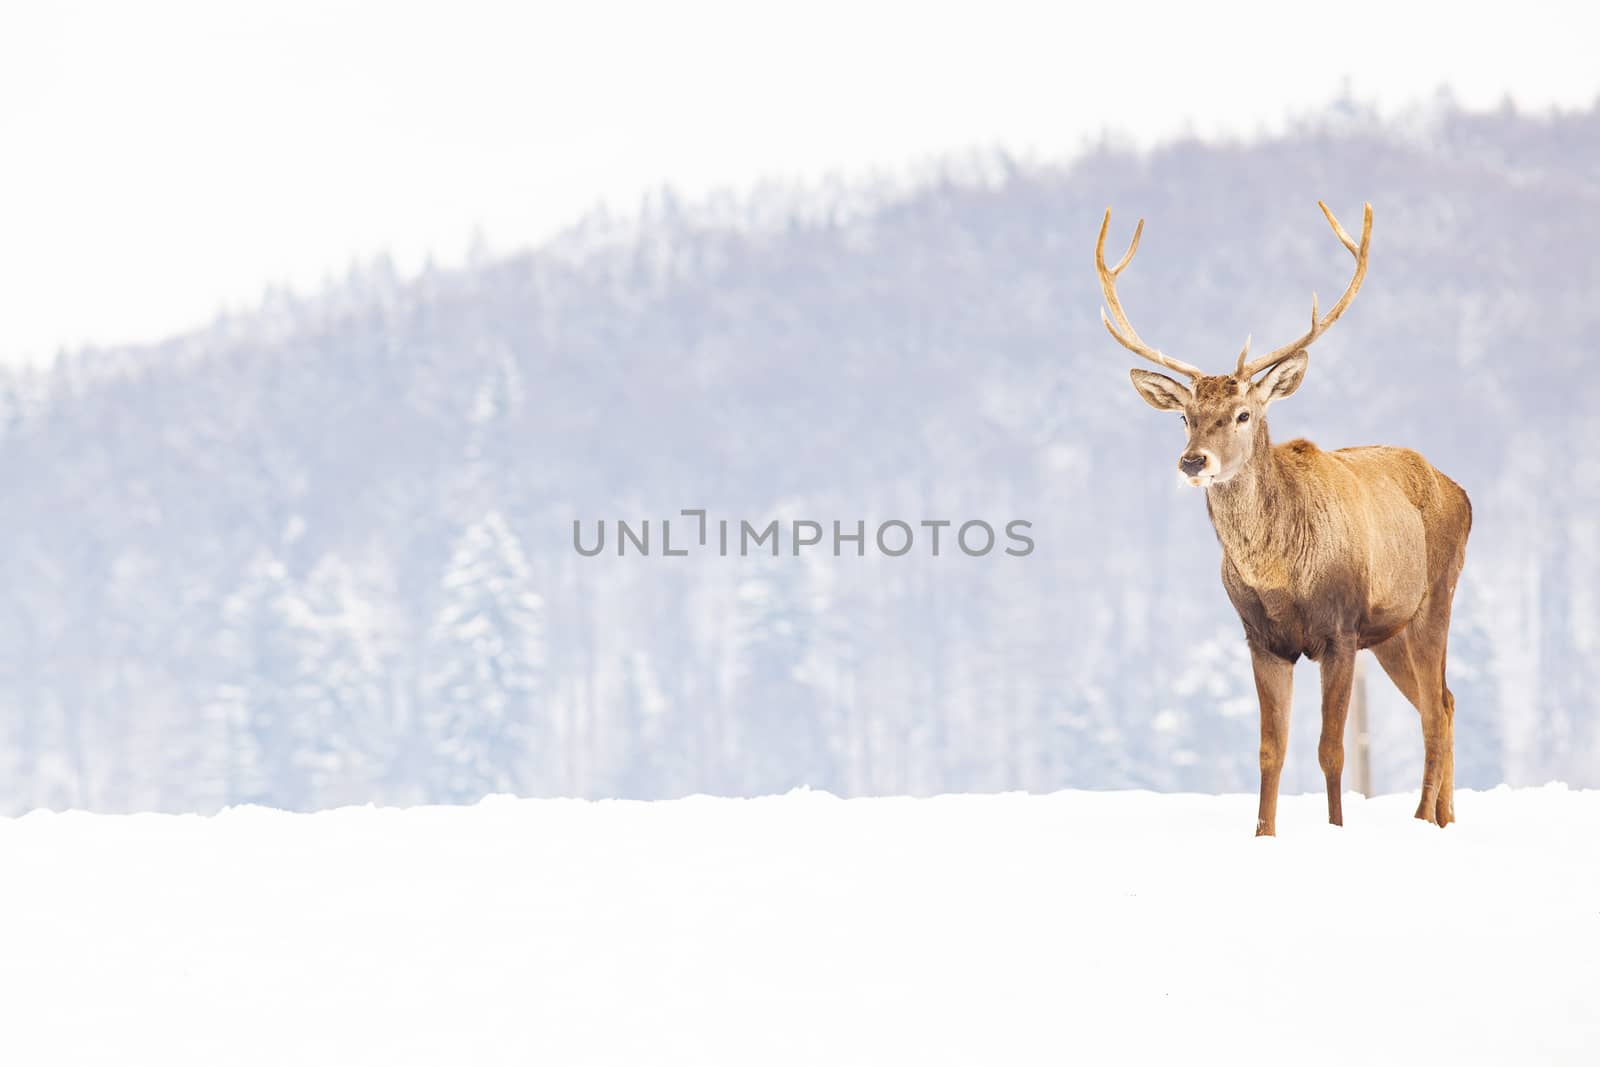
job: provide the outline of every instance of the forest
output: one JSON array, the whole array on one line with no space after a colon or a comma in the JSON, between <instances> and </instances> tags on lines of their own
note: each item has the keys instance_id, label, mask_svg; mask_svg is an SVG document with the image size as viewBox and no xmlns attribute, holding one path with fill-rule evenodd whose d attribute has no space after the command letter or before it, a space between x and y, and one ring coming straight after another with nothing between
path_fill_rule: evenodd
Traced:
<instances>
[{"instance_id":1,"label":"forest","mask_svg":"<svg viewBox=\"0 0 1600 1067\"><path fill-rule=\"evenodd\" d=\"M1127 382L1131 357L1102 330L1092 245L1108 204L1119 252L1142 216L1146 231L1120 295L1146 340L1213 373L1229 367L1247 333L1262 351L1302 333L1313 289L1329 300L1349 278L1349 259L1315 208L1322 198L1351 226L1374 204L1372 267L1352 307L1313 351L1305 386L1271 410L1273 439L1414 447L1469 491L1476 516L1451 634L1458 787L1600 782L1600 725L1586 671L1600 651L1600 388L1593 373L1600 312L1600 106L1573 113L1465 112L1446 103L1401 120L1343 105L1249 140L1179 140L1138 151L1110 136L1057 161L982 152L931 165L912 182L865 177L689 199L663 189L629 212L596 212L536 249L404 277L379 257L317 294L268 291L257 307L156 345L64 352L48 368L0 371L0 582L0 814L40 807L207 812L246 802L288 808L466 802L490 793L640 798L818 789L848 795L1094 788L1216 792L1255 788L1257 714L1243 634L1218 581L1219 551L1200 494L1177 484L1178 417L1150 412ZM617 522L678 525L686 508L732 524L778 522L783 551L688 553L616 553ZM1422 763L1416 713L1371 670L1373 780L1382 793L1416 789ZM1285 791L1317 789L1314 666L1301 666ZM790 550L797 522L865 524L867 551ZM950 551L957 527L976 519L993 527L999 551ZM914 552L879 552L873 533L898 520L918 535ZM922 520L951 522L943 552L927 551ZM1012 520L1028 522L1029 553L1003 552ZM603 521L614 540L593 556L574 549Z\"/></svg>"}]
</instances>

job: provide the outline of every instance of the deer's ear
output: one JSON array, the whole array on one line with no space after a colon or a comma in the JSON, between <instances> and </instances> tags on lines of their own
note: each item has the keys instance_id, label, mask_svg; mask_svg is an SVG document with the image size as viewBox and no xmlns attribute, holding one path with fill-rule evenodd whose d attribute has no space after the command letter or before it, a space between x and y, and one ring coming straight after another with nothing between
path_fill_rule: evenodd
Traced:
<instances>
[{"instance_id":1,"label":"deer's ear","mask_svg":"<svg viewBox=\"0 0 1600 1067\"><path fill-rule=\"evenodd\" d=\"M1135 368L1130 370L1130 376L1134 386L1144 400L1158 410L1182 411L1185 405L1192 401L1194 395L1187 387L1162 374Z\"/></svg>"},{"instance_id":2,"label":"deer's ear","mask_svg":"<svg viewBox=\"0 0 1600 1067\"><path fill-rule=\"evenodd\" d=\"M1308 364L1309 354L1303 349L1273 366L1253 387L1263 406L1293 394L1299 387L1304 377Z\"/></svg>"}]
</instances>

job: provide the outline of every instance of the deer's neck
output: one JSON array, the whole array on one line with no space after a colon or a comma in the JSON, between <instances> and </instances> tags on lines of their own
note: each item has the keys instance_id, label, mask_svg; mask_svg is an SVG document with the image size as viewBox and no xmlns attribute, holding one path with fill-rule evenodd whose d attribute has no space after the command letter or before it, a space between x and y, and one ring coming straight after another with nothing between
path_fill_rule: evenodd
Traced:
<instances>
[{"instance_id":1,"label":"deer's neck","mask_svg":"<svg viewBox=\"0 0 1600 1067\"><path fill-rule=\"evenodd\" d=\"M1250 463L1228 482L1207 488L1207 509L1225 554L1248 584L1256 588L1282 588L1288 586L1288 567L1297 554L1294 550L1301 511L1297 483L1283 471L1263 425L1258 431Z\"/></svg>"}]
</instances>

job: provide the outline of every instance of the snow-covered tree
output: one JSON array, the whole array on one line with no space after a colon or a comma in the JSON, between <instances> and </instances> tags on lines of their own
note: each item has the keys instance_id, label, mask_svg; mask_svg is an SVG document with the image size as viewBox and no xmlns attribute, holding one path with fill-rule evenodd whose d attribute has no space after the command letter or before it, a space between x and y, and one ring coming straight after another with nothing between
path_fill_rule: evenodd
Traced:
<instances>
[{"instance_id":1,"label":"snow-covered tree","mask_svg":"<svg viewBox=\"0 0 1600 1067\"><path fill-rule=\"evenodd\" d=\"M782 792L794 787L834 788L834 759L814 691L804 677L814 620L804 600L805 572L791 560L764 560L756 574L738 585L735 613L736 680L730 702L737 756L730 768L730 784L737 793L753 794Z\"/></svg>"},{"instance_id":2,"label":"snow-covered tree","mask_svg":"<svg viewBox=\"0 0 1600 1067\"><path fill-rule=\"evenodd\" d=\"M493 791L539 791L551 736L548 715L540 700L544 665L543 601L532 585L530 569L520 543L499 513L492 511L463 531L455 545L441 582L439 607L428 636L420 718L432 795L438 800L471 801Z\"/></svg>"},{"instance_id":3,"label":"snow-covered tree","mask_svg":"<svg viewBox=\"0 0 1600 1067\"><path fill-rule=\"evenodd\" d=\"M284 602L289 640L295 659L287 685L294 708L295 757L317 806L359 802L370 796L390 757L394 741L387 714L378 608L343 561L330 555L322 560Z\"/></svg>"},{"instance_id":4,"label":"snow-covered tree","mask_svg":"<svg viewBox=\"0 0 1600 1067\"><path fill-rule=\"evenodd\" d=\"M263 551L249 562L235 590L223 600L216 642L221 676L203 713L222 741L217 775L223 782L223 799L230 803L270 803L289 807L301 805L307 797L307 780L296 758L295 706L289 680L294 677L297 654L288 624L292 596L290 579L282 561Z\"/></svg>"}]
</instances>

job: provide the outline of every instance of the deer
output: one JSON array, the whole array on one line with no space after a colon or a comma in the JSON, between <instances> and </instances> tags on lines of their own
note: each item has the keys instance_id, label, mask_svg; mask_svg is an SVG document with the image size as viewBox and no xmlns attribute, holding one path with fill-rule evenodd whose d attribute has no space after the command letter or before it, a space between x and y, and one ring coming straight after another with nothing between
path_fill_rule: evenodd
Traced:
<instances>
[{"instance_id":1,"label":"deer","mask_svg":"<svg viewBox=\"0 0 1600 1067\"><path fill-rule=\"evenodd\" d=\"M1345 729L1357 652L1368 648L1420 717L1424 746L1421 797L1414 817L1444 827L1454 821L1454 698L1444 679L1451 608L1472 523L1467 493L1414 450L1374 445L1325 451L1304 438L1273 444L1266 415L1270 405L1297 392L1308 368L1309 349L1347 310L1367 275L1373 208L1367 202L1358 245L1323 202L1317 202L1337 238L1355 258L1354 273L1342 297L1322 316L1313 292L1310 328L1301 337L1252 360L1248 337L1231 374L1210 375L1149 345L1137 334L1118 299L1116 283L1138 249L1144 221L1140 219L1125 255L1108 269L1104 251L1112 212L1106 211L1094 255L1105 304L1101 321L1119 345L1188 381L1136 367L1130 371L1133 387L1151 407L1180 415L1187 435L1177 468L1189 486L1201 489L1221 551L1222 587L1243 624L1260 711L1258 836L1275 836L1278 793L1289 726L1294 663L1303 656L1319 664L1321 689L1320 768L1325 776L1329 824L1343 826L1341 795Z\"/></svg>"}]
</instances>

